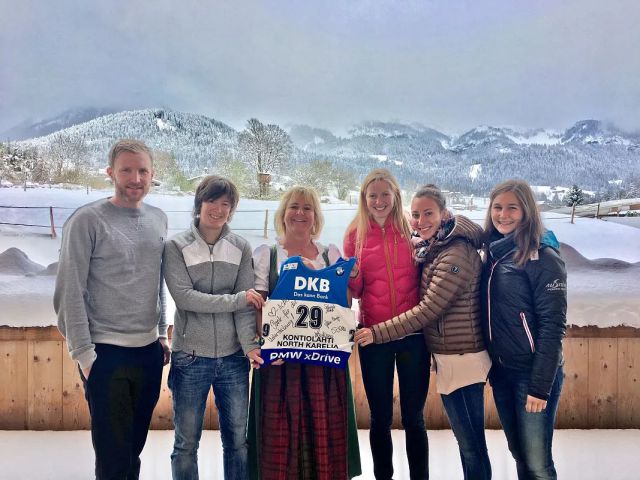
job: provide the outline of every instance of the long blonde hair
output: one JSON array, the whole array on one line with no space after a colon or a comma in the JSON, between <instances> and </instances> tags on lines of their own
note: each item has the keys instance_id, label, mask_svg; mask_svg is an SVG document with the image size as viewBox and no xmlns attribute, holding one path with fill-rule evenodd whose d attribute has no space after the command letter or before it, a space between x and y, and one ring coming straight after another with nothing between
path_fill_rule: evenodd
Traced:
<instances>
[{"instance_id":1,"label":"long blonde hair","mask_svg":"<svg viewBox=\"0 0 640 480\"><path fill-rule=\"evenodd\" d=\"M299 196L306 202L312 205L314 213L314 224L311 231L311 238L318 239L324 225L324 217L321 210L320 201L317 192L312 188L304 186L293 186L283 193L278 207L274 216L274 225L278 236L283 237L286 232L286 227L284 222L284 218L287 207L292 198Z\"/></svg>"},{"instance_id":2,"label":"long blonde hair","mask_svg":"<svg viewBox=\"0 0 640 480\"><path fill-rule=\"evenodd\" d=\"M497 196L507 192L512 192L516 197L523 211L523 216L521 221L514 233L514 241L517 247L514 257L515 264L522 267L532 255L539 249L541 236L545 231L532 189L526 181L518 179L511 179L498 184L492 191L490 195L490 201L485 220L485 230L486 238L490 239L492 235L496 230L491 217L492 206L494 201Z\"/></svg>"},{"instance_id":3,"label":"long blonde hair","mask_svg":"<svg viewBox=\"0 0 640 480\"><path fill-rule=\"evenodd\" d=\"M366 195L367 190L370 184L377 181L385 181L390 187L393 194L394 203L390 215L396 229L403 234L406 240L410 245L411 230L402 208L402 200L400 187L394 176L387 169L375 169L366 176L360 188L359 202L356 214L354 218L349 225L345 233L345 239L355 230L356 234L355 252L358 259L360 258L365 240L369 232L369 228L370 217L367 206Z\"/></svg>"}]
</instances>

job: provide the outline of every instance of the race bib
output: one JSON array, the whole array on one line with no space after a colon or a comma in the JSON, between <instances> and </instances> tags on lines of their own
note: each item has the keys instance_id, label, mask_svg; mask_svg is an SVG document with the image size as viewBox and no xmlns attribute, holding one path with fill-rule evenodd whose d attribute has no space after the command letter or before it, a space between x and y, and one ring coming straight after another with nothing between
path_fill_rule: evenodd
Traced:
<instances>
[{"instance_id":1,"label":"race bib","mask_svg":"<svg viewBox=\"0 0 640 480\"><path fill-rule=\"evenodd\" d=\"M296 362L342 368L346 367L353 344L353 337L356 327L355 317L347 302L347 289L349 274L355 263L355 259L346 260L340 259L335 264L320 270L313 270L305 266L300 257L292 257L282 264L278 281L274 290L262 310L262 356L266 365L278 359Z\"/></svg>"}]
</instances>

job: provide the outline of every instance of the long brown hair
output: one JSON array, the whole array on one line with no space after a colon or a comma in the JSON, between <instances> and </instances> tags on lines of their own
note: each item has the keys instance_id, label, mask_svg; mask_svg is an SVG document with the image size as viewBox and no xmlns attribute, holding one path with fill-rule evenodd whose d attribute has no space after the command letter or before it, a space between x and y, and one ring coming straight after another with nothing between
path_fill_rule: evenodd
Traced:
<instances>
[{"instance_id":1,"label":"long brown hair","mask_svg":"<svg viewBox=\"0 0 640 480\"><path fill-rule=\"evenodd\" d=\"M512 192L516 197L523 211L523 216L521 221L514 233L514 241L517 247L517 250L514 255L514 260L518 266L523 266L532 255L539 249L540 243L540 239L545 230L536 203L535 197L531 188L526 181L518 179L511 179L505 181L494 187L490 195L490 201L485 221L485 232L488 240L496 230L491 217L492 206L497 196L507 192Z\"/></svg>"},{"instance_id":2,"label":"long brown hair","mask_svg":"<svg viewBox=\"0 0 640 480\"><path fill-rule=\"evenodd\" d=\"M396 229L403 234L407 242L410 243L411 232L409 224L404 214L402 206L402 199L400 186L394 176L387 169L375 169L366 176L360 188L359 202L356 214L354 218L349 225L345 233L345 238L349 236L352 231L356 230L356 243L355 247L356 257L360 258L363 246L366 238L369 232L369 225L370 217L367 206L366 195L367 189L369 185L376 181L385 181L390 187L393 194L394 202L390 215Z\"/></svg>"}]
</instances>

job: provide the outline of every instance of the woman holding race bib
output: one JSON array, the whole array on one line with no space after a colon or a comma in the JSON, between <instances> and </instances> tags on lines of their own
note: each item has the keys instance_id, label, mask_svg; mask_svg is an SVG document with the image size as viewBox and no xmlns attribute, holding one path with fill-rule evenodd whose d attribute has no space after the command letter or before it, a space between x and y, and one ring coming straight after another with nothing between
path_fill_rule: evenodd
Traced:
<instances>
[{"instance_id":1,"label":"woman holding race bib","mask_svg":"<svg viewBox=\"0 0 640 480\"><path fill-rule=\"evenodd\" d=\"M353 400L348 370L290 362L262 366L253 363L258 370L254 371L249 425L250 473L252 479L271 480L305 479L338 480L351 478L361 474ZM254 251L255 287L266 298L275 288L281 264L290 257L301 256L308 268L321 269L335 263L340 257L339 248L332 244L325 247L318 240L324 221L317 193L309 187L292 187L283 194L274 220L278 238L274 246L262 245Z\"/></svg>"},{"instance_id":2,"label":"woman holding race bib","mask_svg":"<svg viewBox=\"0 0 640 480\"><path fill-rule=\"evenodd\" d=\"M194 220L190 229L174 236L165 243L163 266L166 283L175 301L176 309L172 343L171 364L168 383L173 399L175 438L171 461L173 480L198 478L198 449L202 431L207 398L212 386L218 411L223 450L224 480L244 480L247 475L247 451L246 432L249 391L249 358L254 361L259 359L259 346L255 339L255 308L261 308L264 299L253 288L253 270L250 244L243 238L231 232L228 224L238 203L239 197L236 186L226 179L213 174L204 178L196 190L194 205Z\"/></svg>"},{"instance_id":3,"label":"woman holding race bib","mask_svg":"<svg viewBox=\"0 0 640 480\"><path fill-rule=\"evenodd\" d=\"M419 300L419 269L413 259L409 225L402 208L400 188L395 178L386 169L376 169L367 175L361 187L358 210L345 235L344 246L345 256L356 257L358 270L349 287L353 297L360 299L360 323L365 327L371 327L415 307ZM423 412L429 384L429 356L422 333L417 333L384 344L359 347L359 353L363 381L371 413L370 441L376 480L389 480L393 477L391 426L392 422L394 369L398 371L402 423L405 430L407 455L411 480L428 479L428 446Z\"/></svg>"}]
</instances>

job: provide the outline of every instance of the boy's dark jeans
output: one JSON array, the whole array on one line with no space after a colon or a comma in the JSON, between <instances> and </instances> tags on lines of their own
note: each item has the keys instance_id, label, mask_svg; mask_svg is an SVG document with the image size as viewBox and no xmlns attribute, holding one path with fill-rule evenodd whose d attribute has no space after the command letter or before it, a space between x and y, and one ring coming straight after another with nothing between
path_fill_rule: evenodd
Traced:
<instances>
[{"instance_id":1,"label":"boy's dark jeans","mask_svg":"<svg viewBox=\"0 0 640 480\"><path fill-rule=\"evenodd\" d=\"M157 341L143 347L123 347L106 344L96 344L97 359L92 366L88 380L82 376L91 417L91 431L93 445L96 457L95 466L96 480L133 480L139 478L140 464L139 456L145 444L152 413L159 397L164 356L162 346Z\"/></svg>"}]
</instances>

